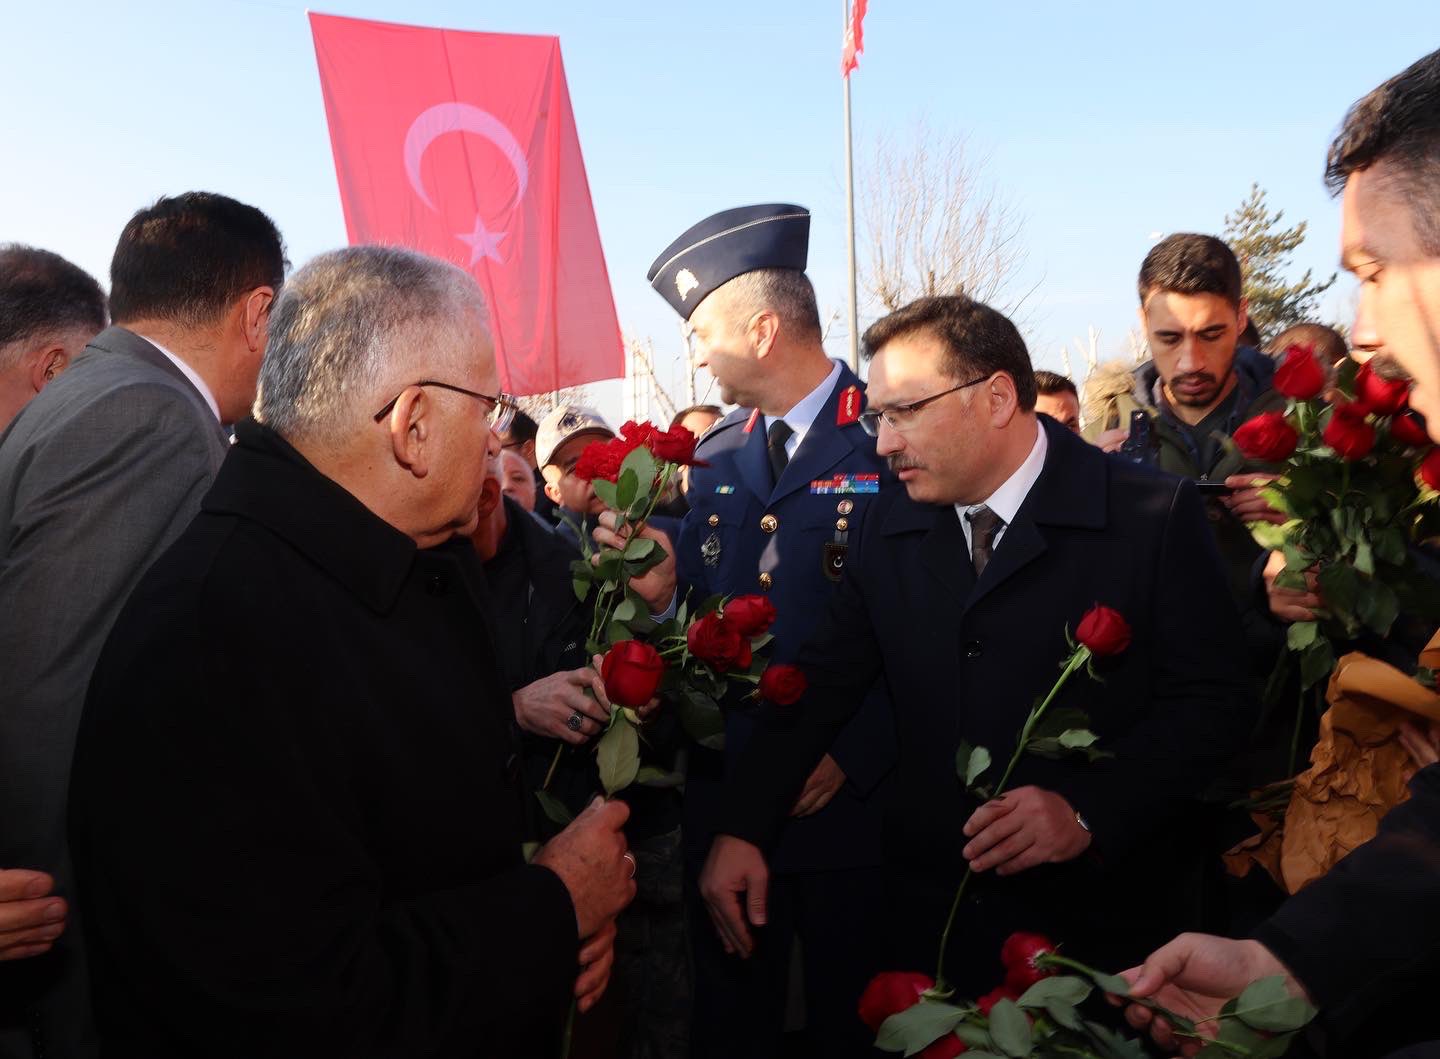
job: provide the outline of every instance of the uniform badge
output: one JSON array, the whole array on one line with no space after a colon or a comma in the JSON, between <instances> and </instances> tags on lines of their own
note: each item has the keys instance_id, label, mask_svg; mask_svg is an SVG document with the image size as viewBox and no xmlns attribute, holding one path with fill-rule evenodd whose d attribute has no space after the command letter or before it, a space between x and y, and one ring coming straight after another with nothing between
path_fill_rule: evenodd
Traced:
<instances>
[{"instance_id":1,"label":"uniform badge","mask_svg":"<svg viewBox=\"0 0 1440 1059\"><path fill-rule=\"evenodd\" d=\"M747 420L743 429L743 433L750 434L753 430L760 416L760 410L756 407L751 413Z\"/></svg>"},{"instance_id":2,"label":"uniform badge","mask_svg":"<svg viewBox=\"0 0 1440 1059\"><path fill-rule=\"evenodd\" d=\"M836 542L826 542L823 547L822 570L827 579L833 582L837 582L841 579L848 549L848 544Z\"/></svg>"},{"instance_id":3,"label":"uniform badge","mask_svg":"<svg viewBox=\"0 0 1440 1059\"><path fill-rule=\"evenodd\" d=\"M721 552L721 542L718 533L712 533L701 545L701 554L705 565L712 567L718 565Z\"/></svg>"},{"instance_id":4,"label":"uniform badge","mask_svg":"<svg viewBox=\"0 0 1440 1059\"><path fill-rule=\"evenodd\" d=\"M877 472L867 474L838 474L828 479L813 480L810 484L810 493L823 495L836 494L865 494L878 493L880 488L880 477Z\"/></svg>"},{"instance_id":5,"label":"uniform badge","mask_svg":"<svg viewBox=\"0 0 1440 1059\"><path fill-rule=\"evenodd\" d=\"M837 409L836 425L843 426L851 424L857 421L863 405L863 398L859 387L852 384L841 393Z\"/></svg>"},{"instance_id":6,"label":"uniform badge","mask_svg":"<svg viewBox=\"0 0 1440 1059\"><path fill-rule=\"evenodd\" d=\"M735 493L735 485L725 484L723 485L716 485L714 491L717 494L729 495Z\"/></svg>"},{"instance_id":7,"label":"uniform badge","mask_svg":"<svg viewBox=\"0 0 1440 1059\"><path fill-rule=\"evenodd\" d=\"M676 275L675 279L677 291L682 302L686 300L689 294L699 286L699 279L687 268L682 268Z\"/></svg>"}]
</instances>

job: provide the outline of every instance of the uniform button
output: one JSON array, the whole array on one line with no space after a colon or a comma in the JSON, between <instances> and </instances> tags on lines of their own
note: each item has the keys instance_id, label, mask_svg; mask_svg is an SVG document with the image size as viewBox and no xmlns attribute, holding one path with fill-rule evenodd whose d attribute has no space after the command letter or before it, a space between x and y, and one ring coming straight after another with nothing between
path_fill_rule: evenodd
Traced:
<instances>
[{"instance_id":1,"label":"uniform button","mask_svg":"<svg viewBox=\"0 0 1440 1059\"><path fill-rule=\"evenodd\" d=\"M968 640L963 646L964 657L968 659L973 659L981 657L982 653L982 646L980 640Z\"/></svg>"},{"instance_id":2,"label":"uniform button","mask_svg":"<svg viewBox=\"0 0 1440 1059\"><path fill-rule=\"evenodd\" d=\"M853 510L853 501L846 499L839 502L837 509L838 514L843 515L849 515Z\"/></svg>"},{"instance_id":3,"label":"uniform button","mask_svg":"<svg viewBox=\"0 0 1440 1059\"><path fill-rule=\"evenodd\" d=\"M760 527L765 533L774 533L778 527L778 519L772 514L765 514L760 521Z\"/></svg>"},{"instance_id":4,"label":"uniform button","mask_svg":"<svg viewBox=\"0 0 1440 1059\"><path fill-rule=\"evenodd\" d=\"M842 517L837 519L836 524L836 529L841 532L848 530L849 523L847 518Z\"/></svg>"},{"instance_id":5,"label":"uniform button","mask_svg":"<svg viewBox=\"0 0 1440 1059\"><path fill-rule=\"evenodd\" d=\"M427 594L434 596L442 596L446 594L447 590L447 585L445 579L439 575L433 575L427 579L425 587Z\"/></svg>"},{"instance_id":6,"label":"uniform button","mask_svg":"<svg viewBox=\"0 0 1440 1059\"><path fill-rule=\"evenodd\" d=\"M763 572L759 574L758 582L761 589L768 591L773 586L773 578L771 574L767 572Z\"/></svg>"},{"instance_id":7,"label":"uniform button","mask_svg":"<svg viewBox=\"0 0 1440 1059\"><path fill-rule=\"evenodd\" d=\"M718 525L720 521L718 514L711 514L707 520L709 525L713 527Z\"/></svg>"}]
</instances>

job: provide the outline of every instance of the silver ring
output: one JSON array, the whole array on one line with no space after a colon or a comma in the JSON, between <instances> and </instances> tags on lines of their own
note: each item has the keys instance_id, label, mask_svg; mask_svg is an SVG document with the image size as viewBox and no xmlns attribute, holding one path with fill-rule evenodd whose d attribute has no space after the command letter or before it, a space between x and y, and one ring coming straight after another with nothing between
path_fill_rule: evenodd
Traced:
<instances>
[{"instance_id":1,"label":"silver ring","mask_svg":"<svg viewBox=\"0 0 1440 1059\"><path fill-rule=\"evenodd\" d=\"M631 863L631 871L629 877L631 879L635 878L638 866L633 854L627 851L622 856Z\"/></svg>"},{"instance_id":2,"label":"silver ring","mask_svg":"<svg viewBox=\"0 0 1440 1059\"><path fill-rule=\"evenodd\" d=\"M574 711L565 724L572 731L578 733L581 729L583 722L583 715L578 711Z\"/></svg>"}]
</instances>

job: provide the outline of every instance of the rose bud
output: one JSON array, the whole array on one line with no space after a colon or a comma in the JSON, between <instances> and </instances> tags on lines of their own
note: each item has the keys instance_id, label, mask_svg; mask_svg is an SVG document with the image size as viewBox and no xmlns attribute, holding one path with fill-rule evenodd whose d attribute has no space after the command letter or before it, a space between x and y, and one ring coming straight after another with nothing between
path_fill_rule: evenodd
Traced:
<instances>
[{"instance_id":1,"label":"rose bud","mask_svg":"<svg viewBox=\"0 0 1440 1059\"><path fill-rule=\"evenodd\" d=\"M977 999L976 1003L982 1015L988 1017L995 1004L1002 999L1017 1000L1019 996L1008 984L1003 984Z\"/></svg>"},{"instance_id":2,"label":"rose bud","mask_svg":"<svg viewBox=\"0 0 1440 1059\"><path fill-rule=\"evenodd\" d=\"M657 432L649 443L652 452L657 459L680 465L693 465L697 440L695 435L685 427L677 425L664 432Z\"/></svg>"},{"instance_id":3,"label":"rose bud","mask_svg":"<svg viewBox=\"0 0 1440 1059\"><path fill-rule=\"evenodd\" d=\"M877 1033L886 1019L917 1004L922 993L934 986L934 979L917 972L892 971L878 974L868 984L863 992L858 1005L859 1017L870 1030Z\"/></svg>"},{"instance_id":4,"label":"rose bud","mask_svg":"<svg viewBox=\"0 0 1440 1059\"><path fill-rule=\"evenodd\" d=\"M691 624L687 631L687 643L691 654L719 671L748 669L752 661L751 646L748 638L741 636L736 627L718 614L710 613Z\"/></svg>"},{"instance_id":5,"label":"rose bud","mask_svg":"<svg viewBox=\"0 0 1440 1059\"><path fill-rule=\"evenodd\" d=\"M792 705L802 697L808 685L805 674L798 666L786 664L770 664L761 675L758 687L758 697L780 706Z\"/></svg>"},{"instance_id":6,"label":"rose bud","mask_svg":"<svg viewBox=\"0 0 1440 1059\"><path fill-rule=\"evenodd\" d=\"M1283 461L1293 454L1298 443L1298 434L1285 418L1283 413L1276 411L1262 414L1248 421L1235 431L1234 438L1235 443L1247 458L1270 463Z\"/></svg>"},{"instance_id":7,"label":"rose bud","mask_svg":"<svg viewBox=\"0 0 1440 1059\"><path fill-rule=\"evenodd\" d=\"M1393 415L1407 405L1411 382L1407 379L1386 380L1376 374L1369 361L1359 368L1355 378L1355 390L1356 402L1371 412L1381 415Z\"/></svg>"},{"instance_id":8,"label":"rose bud","mask_svg":"<svg viewBox=\"0 0 1440 1059\"><path fill-rule=\"evenodd\" d=\"M577 478L587 481L599 479L615 482L618 477L622 463L629 450L620 439L610 439L591 443L584 448L571 473Z\"/></svg>"},{"instance_id":9,"label":"rose bud","mask_svg":"<svg viewBox=\"0 0 1440 1059\"><path fill-rule=\"evenodd\" d=\"M1018 932L1009 936L1002 946L1001 961L1007 970L1006 987L1020 994L1043 978L1053 975L1054 971L1037 965L1035 961L1040 956L1053 954L1056 950L1055 944L1040 934Z\"/></svg>"},{"instance_id":10,"label":"rose bud","mask_svg":"<svg viewBox=\"0 0 1440 1059\"><path fill-rule=\"evenodd\" d=\"M1421 461L1418 467L1418 475L1422 482L1431 489L1440 490L1440 448L1432 448Z\"/></svg>"},{"instance_id":11,"label":"rose bud","mask_svg":"<svg viewBox=\"0 0 1440 1059\"><path fill-rule=\"evenodd\" d=\"M664 673L665 665L658 651L650 645L636 640L628 640L614 644L602 659L601 674L607 696L613 704L636 709L645 706L654 697Z\"/></svg>"},{"instance_id":12,"label":"rose bud","mask_svg":"<svg viewBox=\"0 0 1440 1059\"><path fill-rule=\"evenodd\" d=\"M1281 394L1295 399L1306 400L1316 397L1324 390L1327 381L1325 372L1315 358L1313 344L1288 346L1283 360L1274 372L1273 388Z\"/></svg>"},{"instance_id":13,"label":"rose bud","mask_svg":"<svg viewBox=\"0 0 1440 1059\"><path fill-rule=\"evenodd\" d=\"M777 615L774 605L763 595L753 594L733 598L723 606L723 617L733 625L742 636L749 638L764 634L773 623Z\"/></svg>"},{"instance_id":14,"label":"rose bud","mask_svg":"<svg viewBox=\"0 0 1440 1059\"><path fill-rule=\"evenodd\" d=\"M1097 603L1082 618L1076 630L1076 640L1089 649L1092 655L1100 658L1123 652L1131 643L1131 629L1124 617L1116 610Z\"/></svg>"},{"instance_id":15,"label":"rose bud","mask_svg":"<svg viewBox=\"0 0 1440 1059\"><path fill-rule=\"evenodd\" d=\"M1403 411L1394 415L1389 424L1389 434L1396 442L1409 447L1423 447L1431 444L1427 430L1417 414L1410 411Z\"/></svg>"},{"instance_id":16,"label":"rose bud","mask_svg":"<svg viewBox=\"0 0 1440 1059\"><path fill-rule=\"evenodd\" d=\"M1359 460L1369 454L1375 444L1375 429L1365 418L1367 408L1357 402L1335 405L1329 422L1322 433L1322 440L1342 458L1349 461Z\"/></svg>"}]
</instances>

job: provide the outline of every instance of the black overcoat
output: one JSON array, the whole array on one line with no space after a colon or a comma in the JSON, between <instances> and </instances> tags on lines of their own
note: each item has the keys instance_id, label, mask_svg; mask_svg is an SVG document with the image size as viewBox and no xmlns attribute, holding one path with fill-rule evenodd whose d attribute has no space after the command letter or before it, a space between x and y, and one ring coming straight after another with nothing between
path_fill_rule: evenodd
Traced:
<instances>
[{"instance_id":1,"label":"black overcoat","mask_svg":"<svg viewBox=\"0 0 1440 1059\"><path fill-rule=\"evenodd\" d=\"M1044 866L1003 879L981 875L957 922L947 976L967 996L1000 983L999 944L1012 929L1049 931L1096 961L1137 961L1187 923L1194 904L1190 868L1202 850L1175 828L1183 807L1243 742L1255 714L1245 686L1235 613L1197 492L1184 480L1104 455L1044 416L1039 419L1049 438L1044 468L977 583L955 507L915 503L901 487L885 491L866 512L861 544L821 624L800 655L811 685L796 709L770 715L732 777L722 830L769 848L809 769L861 704L863 689L883 677L893 705L899 760L885 817L884 846L896 893L891 903L893 958L931 972L944 918L963 869L961 828L977 805L956 776L960 742L989 748L996 763L985 779L998 779L1031 705L1052 687L1068 649L1066 634L1097 601L1120 611L1134 628L1129 650L1097 666L1104 683L1077 675L1051 708L1086 709L1110 761L1023 759L1009 786L1033 784L1061 793L1084 816L1095 834L1090 852L1069 864Z\"/></svg>"},{"instance_id":2,"label":"black overcoat","mask_svg":"<svg viewBox=\"0 0 1440 1059\"><path fill-rule=\"evenodd\" d=\"M422 551L265 427L245 422L194 522L142 580L114 627L93 679L81 727L71 793L70 826L92 960L96 1007L106 1056L524 1056L553 1054L577 966L577 927L569 895L555 873L522 862L519 761L512 735L510 698L488 646L483 576L468 540Z\"/></svg>"}]
</instances>

